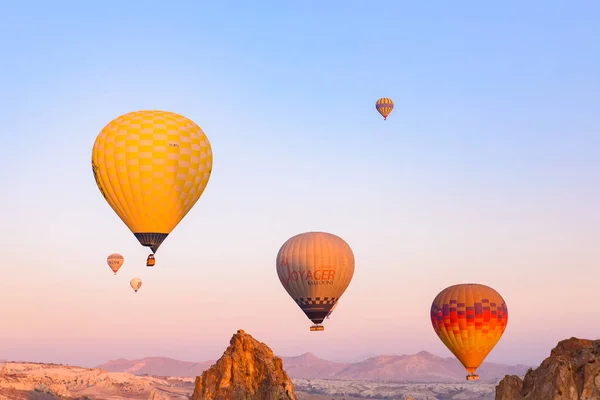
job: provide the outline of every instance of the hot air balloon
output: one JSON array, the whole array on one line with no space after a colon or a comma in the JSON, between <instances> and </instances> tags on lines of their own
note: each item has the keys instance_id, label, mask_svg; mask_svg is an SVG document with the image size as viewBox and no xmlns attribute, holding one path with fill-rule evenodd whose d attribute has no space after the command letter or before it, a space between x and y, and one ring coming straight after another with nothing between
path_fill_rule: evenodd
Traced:
<instances>
[{"instance_id":1,"label":"hot air balloon","mask_svg":"<svg viewBox=\"0 0 600 400\"><path fill-rule=\"evenodd\" d=\"M137 111L122 115L105 126L97 137L93 147L92 158L92 168L94 177L101 193L111 207L132 232L142 245L148 247L155 253L166 238L196 203L205 189L211 174L213 157L210 143L201 128L188 118L171 112L153 110L155 111Z\"/></svg>"},{"instance_id":2,"label":"hot air balloon","mask_svg":"<svg viewBox=\"0 0 600 400\"><path fill-rule=\"evenodd\" d=\"M377 100L376 104L376 108L379 113L383 116L384 120L386 120L388 115L393 111L394 105L393 101L389 98L381 98Z\"/></svg>"},{"instance_id":3,"label":"hot air balloon","mask_svg":"<svg viewBox=\"0 0 600 400\"><path fill-rule=\"evenodd\" d=\"M141 279L137 278L133 278L130 282L130 286L132 287L136 294L142 285L142 283Z\"/></svg>"},{"instance_id":4,"label":"hot air balloon","mask_svg":"<svg viewBox=\"0 0 600 400\"><path fill-rule=\"evenodd\" d=\"M120 268L124 264L124 260L123 256L117 253L113 253L115 254L110 254L107 258L107 262L109 266L114 273L115 276Z\"/></svg>"},{"instance_id":5,"label":"hot air balloon","mask_svg":"<svg viewBox=\"0 0 600 400\"><path fill-rule=\"evenodd\" d=\"M331 308L326 317L328 319L330 319L330 316L331 314L337 306L338 302L336 302L332 308Z\"/></svg>"},{"instance_id":6,"label":"hot air balloon","mask_svg":"<svg viewBox=\"0 0 600 400\"><path fill-rule=\"evenodd\" d=\"M315 324L309 329L313 331L321 331L325 329L321 324L350 284L354 272L355 262L352 250L344 240L334 234L322 232L307 232L295 236L287 240L279 250L276 260L277 274L284 288L306 315Z\"/></svg>"},{"instance_id":7,"label":"hot air balloon","mask_svg":"<svg viewBox=\"0 0 600 400\"><path fill-rule=\"evenodd\" d=\"M490 287L480 284L457 284L442 290L435 298L431 307L431 322L436 333L444 344L457 358L465 368L468 374L466 380L476 380L480 378L474 373L500 339L506 328L508 317L507 305L500 294Z\"/></svg>"},{"instance_id":8,"label":"hot air balloon","mask_svg":"<svg viewBox=\"0 0 600 400\"><path fill-rule=\"evenodd\" d=\"M153 267L155 264L155 258L153 254L150 254L147 259L146 267Z\"/></svg>"}]
</instances>

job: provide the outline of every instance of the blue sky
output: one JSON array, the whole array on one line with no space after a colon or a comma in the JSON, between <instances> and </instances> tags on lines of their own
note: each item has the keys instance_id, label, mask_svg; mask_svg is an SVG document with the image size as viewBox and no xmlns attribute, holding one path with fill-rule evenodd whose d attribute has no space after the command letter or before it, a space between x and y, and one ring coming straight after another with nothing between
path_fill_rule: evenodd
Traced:
<instances>
[{"instance_id":1,"label":"blue sky","mask_svg":"<svg viewBox=\"0 0 600 400\"><path fill-rule=\"evenodd\" d=\"M0 335L0 357L91 364L110 358L161 355L198 360L218 357L234 330L243 328L286 356L309 351L329 359L354 360L381 353L398 354L426 350L450 356L433 332L427 315L432 300L446 285L475 280L498 289L509 305L508 331L488 360L515 363L539 363L559 339L574 336L590 337L600 331L600 314L595 293L598 279L600 220L600 45L600 4L594 1L565 2L551 1L480 3L330 1L280 2L107 1L7 2L0 3L0 160L2 240L5 263L0 288L0 303L13 304ZM91 149L97 133L114 117L139 109L162 109L186 115L200 125L210 140L214 155L214 171L202 198L162 245L155 270L143 269L146 252L101 197L91 174ZM275 272L274 255L287 238L307 230L325 230L339 235L353 247L357 261L354 279L322 336L308 333L308 321L280 285ZM112 251L125 255L124 274L115 281L104 260ZM375 111L374 101L383 96L393 98L396 108L385 123ZM134 301L127 283L134 274L145 282Z\"/></svg>"}]
</instances>

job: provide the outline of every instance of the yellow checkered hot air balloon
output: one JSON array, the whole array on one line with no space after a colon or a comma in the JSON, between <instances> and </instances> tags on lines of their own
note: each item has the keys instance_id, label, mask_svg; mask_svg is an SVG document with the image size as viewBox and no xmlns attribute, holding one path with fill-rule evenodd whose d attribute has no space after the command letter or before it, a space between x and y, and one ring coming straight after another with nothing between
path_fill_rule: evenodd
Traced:
<instances>
[{"instance_id":1,"label":"yellow checkered hot air balloon","mask_svg":"<svg viewBox=\"0 0 600 400\"><path fill-rule=\"evenodd\" d=\"M442 290L435 298L432 304L430 314L433 327L436 333L441 340L463 365L468 373L467 380L477 380L479 376L474 373L500 339L507 326L508 314L506 303L500 294L490 287L480 284L457 284Z\"/></svg>"},{"instance_id":2,"label":"yellow checkered hot air balloon","mask_svg":"<svg viewBox=\"0 0 600 400\"><path fill-rule=\"evenodd\" d=\"M150 247L154 254L164 240L191 209L203 193L211 175L213 158L210 143L201 128L188 118L172 112L152 110L131 112L120 116L104 127L97 137L93 147L92 158L92 166L94 177L102 195L143 246Z\"/></svg>"},{"instance_id":3,"label":"yellow checkered hot air balloon","mask_svg":"<svg viewBox=\"0 0 600 400\"><path fill-rule=\"evenodd\" d=\"M377 100L376 104L376 108L379 113L383 116L384 120L386 120L388 115L393 111L394 105L393 101L389 98L381 98Z\"/></svg>"}]
</instances>

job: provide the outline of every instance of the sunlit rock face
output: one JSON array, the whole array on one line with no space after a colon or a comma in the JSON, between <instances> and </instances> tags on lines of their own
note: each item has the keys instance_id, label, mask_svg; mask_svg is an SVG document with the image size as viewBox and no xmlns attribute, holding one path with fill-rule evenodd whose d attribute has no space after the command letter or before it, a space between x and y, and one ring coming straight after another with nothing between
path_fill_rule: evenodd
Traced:
<instances>
[{"instance_id":1,"label":"sunlit rock face","mask_svg":"<svg viewBox=\"0 0 600 400\"><path fill-rule=\"evenodd\" d=\"M238 330L236 334L230 339L230 345L219 360L201 375L196 378L195 388L191 400L297 400L294 390L294 386L291 380L283 369L282 361L279 357L275 357L271 349L263 343L259 342L242 330Z\"/></svg>"}]
</instances>

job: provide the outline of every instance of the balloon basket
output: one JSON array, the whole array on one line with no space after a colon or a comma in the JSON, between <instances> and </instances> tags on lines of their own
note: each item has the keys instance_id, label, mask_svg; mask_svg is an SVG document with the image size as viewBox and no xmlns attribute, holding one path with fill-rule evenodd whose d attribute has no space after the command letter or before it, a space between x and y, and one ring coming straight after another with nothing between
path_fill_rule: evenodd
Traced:
<instances>
[{"instance_id":1,"label":"balloon basket","mask_svg":"<svg viewBox=\"0 0 600 400\"><path fill-rule=\"evenodd\" d=\"M324 326L320 325L314 325L310 327L310 331L324 331Z\"/></svg>"},{"instance_id":2,"label":"balloon basket","mask_svg":"<svg viewBox=\"0 0 600 400\"><path fill-rule=\"evenodd\" d=\"M466 376L466 380L468 381L472 381L479 380L479 376L475 374L470 374Z\"/></svg>"}]
</instances>

